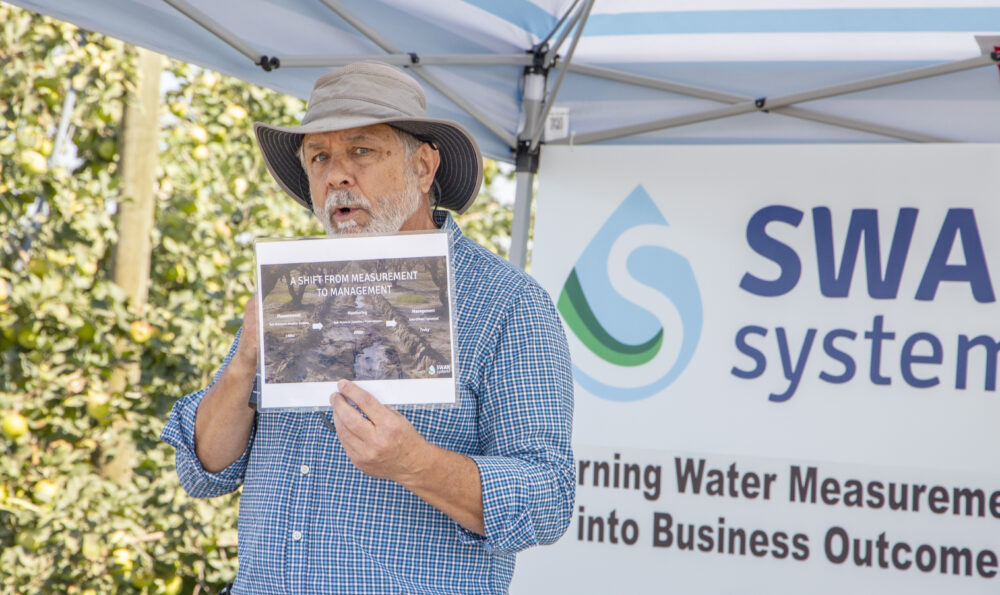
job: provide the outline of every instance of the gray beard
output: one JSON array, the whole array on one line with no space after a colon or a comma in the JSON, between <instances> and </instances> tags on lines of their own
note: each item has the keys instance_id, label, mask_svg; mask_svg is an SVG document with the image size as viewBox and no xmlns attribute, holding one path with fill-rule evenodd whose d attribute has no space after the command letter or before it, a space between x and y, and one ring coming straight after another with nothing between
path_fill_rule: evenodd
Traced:
<instances>
[{"instance_id":1,"label":"gray beard","mask_svg":"<svg viewBox=\"0 0 1000 595\"><path fill-rule=\"evenodd\" d=\"M379 216L375 218L370 200L361 194L343 190L332 190L327 195L322 216L314 209L314 213L323 225L328 236L333 236L358 233L387 234L398 232L403 225L418 209L421 196L417 184L408 179L406 190L397 194L383 196L379 202L382 210ZM360 227L354 219L336 224L333 219L334 211L343 207L364 209L369 215L369 223Z\"/></svg>"}]
</instances>

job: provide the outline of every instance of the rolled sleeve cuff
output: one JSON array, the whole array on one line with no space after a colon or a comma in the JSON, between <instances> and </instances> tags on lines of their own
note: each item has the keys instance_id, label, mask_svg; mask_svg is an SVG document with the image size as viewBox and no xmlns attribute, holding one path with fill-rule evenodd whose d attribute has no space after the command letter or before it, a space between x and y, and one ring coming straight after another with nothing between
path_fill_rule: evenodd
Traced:
<instances>
[{"instance_id":1,"label":"rolled sleeve cuff","mask_svg":"<svg viewBox=\"0 0 1000 595\"><path fill-rule=\"evenodd\" d=\"M559 502L553 502L548 490L540 488L540 492L533 491L533 486L552 485L537 466L514 458L499 456L471 456L479 468L482 490L485 537L460 527L460 539L464 544L481 546L492 552L515 553L540 543L534 523L554 520L546 518L545 511L559 509Z\"/></svg>"},{"instance_id":2,"label":"rolled sleeve cuff","mask_svg":"<svg viewBox=\"0 0 1000 595\"><path fill-rule=\"evenodd\" d=\"M197 410L208 388L186 396L176 403L161 434L161 439L175 447L177 472L182 485L190 496L200 498L218 496L233 492L242 484L256 428L256 422L252 425L250 438L247 448L238 459L220 472L212 473L205 470L195 452L194 441Z\"/></svg>"}]
</instances>

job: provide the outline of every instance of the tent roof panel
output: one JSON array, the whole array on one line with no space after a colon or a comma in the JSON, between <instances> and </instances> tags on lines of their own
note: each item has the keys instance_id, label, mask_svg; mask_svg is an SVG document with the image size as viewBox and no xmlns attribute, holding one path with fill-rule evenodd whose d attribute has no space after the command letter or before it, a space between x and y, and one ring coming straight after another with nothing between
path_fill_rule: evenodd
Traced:
<instances>
[{"instance_id":1,"label":"tent roof panel","mask_svg":"<svg viewBox=\"0 0 1000 595\"><path fill-rule=\"evenodd\" d=\"M875 8L799 9L771 10L719 10L630 12L613 14L594 14L589 21L584 36L689 34L710 33L832 33L855 32L927 32L1000 30L1000 7L977 7Z\"/></svg>"},{"instance_id":2,"label":"tent roof panel","mask_svg":"<svg viewBox=\"0 0 1000 595\"><path fill-rule=\"evenodd\" d=\"M973 58L982 54L975 35L1000 36L1000 0L883 0L874 5L858 0L828 0L821 3L801 0L624 0L596 3L573 62L614 68L724 93L705 95L727 103L791 94L942 62ZM382 51L318 0L190 0L252 48L279 59L310 57L309 63L323 66L284 67L268 72L162 0L91 0L85 3L56 0L11 0L15 4L258 84L307 99L314 80L347 55L379 55ZM433 3L410 0L338 0L404 53L482 57L521 55L554 26L574 0L443 0ZM882 121L896 127L963 141L1000 141L1000 121L994 115L1000 105L1000 79L995 68L985 67L963 73L811 102L801 107L861 120ZM584 135L623 125L717 109L727 105L623 84L570 71L555 102L570 107L570 128L577 134ZM870 139L873 135L783 116L752 113L614 141L620 143L673 142L840 142ZM423 66L435 75L511 138L515 134L521 113L520 66ZM509 160L509 145L427 84L429 115L457 120L475 133L485 154Z\"/></svg>"}]
</instances>

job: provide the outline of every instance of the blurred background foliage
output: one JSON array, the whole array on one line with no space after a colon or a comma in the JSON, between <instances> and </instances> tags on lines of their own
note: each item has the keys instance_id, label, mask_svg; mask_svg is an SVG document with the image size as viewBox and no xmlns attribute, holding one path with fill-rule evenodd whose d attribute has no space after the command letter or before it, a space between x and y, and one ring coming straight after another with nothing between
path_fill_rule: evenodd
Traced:
<instances>
[{"instance_id":1,"label":"blurred background foliage","mask_svg":"<svg viewBox=\"0 0 1000 595\"><path fill-rule=\"evenodd\" d=\"M122 116L126 103L135 100L136 49L125 44L0 2L0 60L3 82L0 86L0 495L0 587L3 593L214 593L235 575L237 495L207 501L188 498L177 482L172 448L157 439L171 407L180 396L205 386L230 344L253 288L253 238L322 234L312 216L281 193L265 169L251 135L253 120L296 125L305 109L304 102L184 63L166 60L161 85L160 144L149 302L139 311L110 279L116 237ZM488 160L483 195L458 221L470 237L506 256L512 209L497 200L493 189L510 174ZM65 98L75 92L67 142L53 152ZM114 370L137 361L142 376L116 387Z\"/></svg>"}]
</instances>

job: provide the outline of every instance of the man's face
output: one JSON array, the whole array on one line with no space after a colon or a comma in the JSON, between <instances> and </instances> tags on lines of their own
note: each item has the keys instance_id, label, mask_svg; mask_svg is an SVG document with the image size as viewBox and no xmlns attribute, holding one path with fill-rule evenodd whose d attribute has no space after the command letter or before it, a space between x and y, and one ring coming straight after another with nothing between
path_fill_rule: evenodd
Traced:
<instances>
[{"instance_id":1,"label":"man's face","mask_svg":"<svg viewBox=\"0 0 1000 595\"><path fill-rule=\"evenodd\" d=\"M429 208L423 198L420 159L408 159L405 148L393 130L388 125L375 125L339 131L306 135L303 140L303 154L315 213L330 235L349 233L392 233L406 229L421 229L425 212L429 217Z\"/></svg>"}]
</instances>

